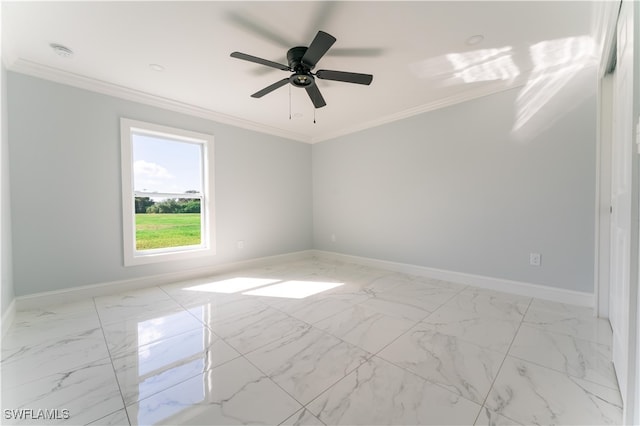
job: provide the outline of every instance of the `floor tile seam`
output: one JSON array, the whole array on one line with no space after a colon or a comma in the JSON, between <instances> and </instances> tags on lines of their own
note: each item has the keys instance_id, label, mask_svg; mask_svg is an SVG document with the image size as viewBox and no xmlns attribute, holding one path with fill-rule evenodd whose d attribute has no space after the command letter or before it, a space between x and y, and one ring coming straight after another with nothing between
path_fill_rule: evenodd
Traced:
<instances>
[{"instance_id":1,"label":"floor tile seam","mask_svg":"<svg viewBox=\"0 0 640 426\"><path fill-rule=\"evenodd\" d=\"M358 348L374 356L401 337L407 332L415 327L420 321L408 320L404 320L411 324L406 330L402 332L397 336L393 338L390 342L386 344L380 349L374 352L367 349L359 345L346 340L345 337L350 334L348 333L342 336L340 336L329 331L318 327L314 325L315 328L350 345ZM389 317L387 318L397 319L393 317Z\"/></svg>"},{"instance_id":2,"label":"floor tile seam","mask_svg":"<svg viewBox=\"0 0 640 426\"><path fill-rule=\"evenodd\" d=\"M396 337L377 351L375 352L371 358L374 356L378 356L378 354L394 343L399 339L408 333L416 327L421 321L422 320L417 320L419 321L414 321L414 323L408 329L401 333ZM386 359L382 358L386 361L388 361Z\"/></svg>"},{"instance_id":3,"label":"floor tile seam","mask_svg":"<svg viewBox=\"0 0 640 426\"><path fill-rule=\"evenodd\" d=\"M492 314L488 313L480 313L472 309L462 307L446 305L445 303L444 307L450 308L454 308L458 310L463 312L475 314L481 317L485 317L501 321L507 321L520 322L524 319L524 314L521 314L519 319L513 318L507 318Z\"/></svg>"},{"instance_id":4,"label":"floor tile seam","mask_svg":"<svg viewBox=\"0 0 640 426\"><path fill-rule=\"evenodd\" d=\"M400 368L426 380L430 383L438 386L456 395L481 406L481 408L484 404L484 399L482 403L470 399L464 396L450 390L438 383L433 381L410 369L401 365L399 365L383 356L381 354L386 348L402 337L416 328L422 321L418 321L408 330L403 333L387 345L373 355ZM477 343L468 341L452 334L437 332L442 335L458 339L465 343L475 347L483 351L492 353L496 355L503 355L502 352L491 349L477 344ZM496 375L487 392L487 396L490 391L502 365L502 362L500 366L496 371ZM504 357L502 361L504 363Z\"/></svg>"},{"instance_id":5,"label":"floor tile seam","mask_svg":"<svg viewBox=\"0 0 640 426\"><path fill-rule=\"evenodd\" d=\"M581 318L598 318L594 311L592 307L570 303L560 302L555 301L551 299L545 299L534 297L534 303L536 300L544 304L540 306L539 302L530 308L534 311L544 311L552 313L558 315L564 315L569 314L568 310L577 310L578 312L573 313L573 316L577 316ZM560 305L566 307L566 309L554 309L553 307L545 306L544 303Z\"/></svg>"},{"instance_id":6,"label":"floor tile seam","mask_svg":"<svg viewBox=\"0 0 640 426\"><path fill-rule=\"evenodd\" d=\"M146 304L153 303L153 304L171 302L179 306L179 303L165 292L158 286L152 286L141 290L159 289L167 298L151 298L148 296L135 296L138 300L132 304L107 304L99 308L96 299L104 297L121 297L128 294L128 292L121 292L108 296L97 296L93 297L99 317L102 309L106 314L109 309L122 309L120 308L129 309L140 308L139 304L142 299ZM162 308L167 311L175 309L175 306ZM107 318L100 318L104 322Z\"/></svg>"},{"instance_id":7,"label":"floor tile seam","mask_svg":"<svg viewBox=\"0 0 640 426\"><path fill-rule=\"evenodd\" d=\"M359 306L371 300L372 299L377 299L374 295L365 300L352 305L352 307L358 306L367 311L373 312L376 314L381 315L387 318L403 320L414 322L416 321L420 321L427 316L431 314L429 313L420 319L416 320L399 315L394 315L386 313L372 307L363 305L364 306ZM321 321L323 321L329 318L328 317ZM427 312L429 311L424 311Z\"/></svg>"},{"instance_id":8,"label":"floor tile seam","mask_svg":"<svg viewBox=\"0 0 640 426\"><path fill-rule=\"evenodd\" d=\"M96 302L95 297L92 297L93 304L97 314L98 315L98 319L102 333L107 352L109 356L109 361L111 365L114 378L119 391L123 408L128 421L131 426L131 420L128 412L126 409L126 405L122 388L118 377L109 346L107 341L103 323L98 311ZM100 420L96 419L92 421Z\"/></svg>"},{"instance_id":9,"label":"floor tile seam","mask_svg":"<svg viewBox=\"0 0 640 426\"><path fill-rule=\"evenodd\" d=\"M113 297L121 297L128 294L156 289L167 297L153 297L151 302L165 302L169 301L174 302L180 304L172 296L159 285L151 285L145 287L134 289L127 291L121 291L116 293L99 296L94 296L92 297L96 310L99 315L98 300L96 299L101 299ZM162 285L170 285L177 284L181 281L176 281L176 282L164 284ZM145 302L149 297L154 295L144 295ZM102 308L107 308L111 305L107 305ZM142 297L140 296L134 296L137 297Z\"/></svg>"},{"instance_id":10,"label":"floor tile seam","mask_svg":"<svg viewBox=\"0 0 640 426\"><path fill-rule=\"evenodd\" d=\"M288 312L277 306L271 305L265 302L260 302L265 304L265 305L286 315L297 320L302 321L312 326L314 323L307 322L306 320L296 317L291 314L301 311L308 307L304 307ZM328 315L328 316L321 319L317 321L315 321L316 323L324 320L328 318L333 315L336 315L351 307L356 305L361 302L350 305L336 313ZM331 298L329 294L321 298L318 298L316 303L326 299ZM368 300L372 297L370 297L365 300Z\"/></svg>"},{"instance_id":11,"label":"floor tile seam","mask_svg":"<svg viewBox=\"0 0 640 426\"><path fill-rule=\"evenodd\" d=\"M454 308L451 306L446 305L456 297L462 295L466 290L471 289L476 289L479 287L470 286L472 285L467 285L467 286L455 294L455 296L446 301L446 302L438 308L445 306ZM521 318L518 320L513 321L522 321L522 320L526 314L526 312L531 303L534 298L528 298L527 307L524 313L521 314ZM480 315L479 313L473 310L460 307L456 308L465 312L474 313ZM495 319L504 320L508 320L504 318L498 318L498 316L494 316L490 314L485 315ZM521 303L522 302L509 301L515 304Z\"/></svg>"},{"instance_id":12,"label":"floor tile seam","mask_svg":"<svg viewBox=\"0 0 640 426\"><path fill-rule=\"evenodd\" d=\"M77 364L71 367L53 371L48 371L45 375L39 376L29 380L18 382L14 384L10 385L5 385L7 390L12 390L22 386L28 385L33 383L47 378L52 376L65 374L72 371L76 371L84 369L102 363L106 364L112 362L109 356L99 358L95 359L89 361L83 360L81 364ZM3 382L7 379L3 378Z\"/></svg>"},{"instance_id":13,"label":"floor tile seam","mask_svg":"<svg viewBox=\"0 0 640 426\"><path fill-rule=\"evenodd\" d=\"M400 336L394 340L394 342L404 335L413 330L421 324L428 326L433 330L433 332L447 337L451 337L460 341L467 345L469 345L479 349L485 352L488 352L497 355L502 356L506 355L506 352L496 350L491 348L466 339L451 333L444 332L435 330L435 326L433 324L422 322L424 321L417 321L411 328L405 332ZM375 353L378 355L382 350L386 349L386 347Z\"/></svg>"},{"instance_id":14,"label":"floor tile seam","mask_svg":"<svg viewBox=\"0 0 640 426\"><path fill-rule=\"evenodd\" d=\"M287 318L283 318L275 322L274 324L278 324L278 323L290 320L298 321L310 326L314 326L314 323L312 323L308 322L303 319L294 316L287 312L277 308L277 307L272 306L268 305L266 306L278 312L287 316ZM322 321L321 319L320 321L316 321L318 322Z\"/></svg>"},{"instance_id":15,"label":"floor tile seam","mask_svg":"<svg viewBox=\"0 0 640 426\"><path fill-rule=\"evenodd\" d=\"M436 386L458 397L482 407L481 403L473 400L459 393L448 388L443 384L432 380L428 378L423 376L417 372L398 364L393 361L389 360L378 354L375 354L374 356L390 364L403 370L404 371L425 381L432 385Z\"/></svg>"},{"instance_id":16,"label":"floor tile seam","mask_svg":"<svg viewBox=\"0 0 640 426\"><path fill-rule=\"evenodd\" d=\"M128 425L130 426L131 424L126 408L127 407L123 407L107 414L97 419L92 420L84 425L89 426L90 426L99 420L105 419L105 418L114 414L120 411L124 411L126 418L127 416Z\"/></svg>"},{"instance_id":17,"label":"floor tile seam","mask_svg":"<svg viewBox=\"0 0 640 426\"><path fill-rule=\"evenodd\" d=\"M330 337L337 339L342 343L355 348L366 353L364 360L350 370L346 370L345 374L334 382L321 391L306 404L299 401L295 397L285 390L285 392L291 396L294 400L302 405L306 410L308 405L336 384L348 376L367 362L376 355L358 346L346 341L339 337L335 336L328 332L312 325L309 325L312 329ZM245 356L257 351L258 349L242 354L242 356L275 383L277 383L270 374L260 368ZM317 417L314 413L309 410L313 414ZM274 341L269 344L275 343Z\"/></svg>"},{"instance_id":18,"label":"floor tile seam","mask_svg":"<svg viewBox=\"0 0 640 426\"><path fill-rule=\"evenodd\" d=\"M212 334L222 341L230 346L235 350L242 355L242 353L233 346L224 338L213 330L210 325L206 323L199 318L190 310L196 307L195 306L185 307L181 302L174 298L165 290L161 287L159 287L162 291L175 301L178 304L192 317L198 322L208 329ZM196 328L189 330L184 333L180 333L174 337L190 332L196 329Z\"/></svg>"},{"instance_id":19,"label":"floor tile seam","mask_svg":"<svg viewBox=\"0 0 640 426\"><path fill-rule=\"evenodd\" d=\"M478 412L478 416L474 422L474 426L476 422L477 422L482 411L482 409L486 409L489 410L494 413L505 418L510 421L513 422L513 425L524 426L526 426L526 424L515 420L508 416L502 413L499 413L487 406L483 404L479 413ZM563 426L561 425L556 425L559 426Z\"/></svg>"},{"instance_id":20,"label":"floor tile seam","mask_svg":"<svg viewBox=\"0 0 640 426\"><path fill-rule=\"evenodd\" d=\"M191 363L195 361L200 359L204 360L203 354L208 352L208 350L204 351L197 352L179 360L162 366L163 371L169 371ZM213 365L188 378L192 378L200 374L206 373L208 371L223 365L235 359L239 358L242 354L236 349L237 355L229 359L218 364ZM146 374L136 376L140 379L146 380L149 378L155 377L159 374L154 374L158 369L156 369ZM120 357L115 360L119 360L125 357Z\"/></svg>"},{"instance_id":21,"label":"floor tile seam","mask_svg":"<svg viewBox=\"0 0 640 426\"><path fill-rule=\"evenodd\" d=\"M309 326L310 330L308 331L316 331L333 338L340 340L340 342L345 344L356 348L372 356L366 356L365 359L369 359L375 355L375 354L359 346L349 342L340 337L333 334L312 324L304 322ZM256 351L285 338L289 336L289 334L279 337L279 338L243 354L234 347L235 350L239 352L243 356L249 355ZM231 345L230 343L225 341L225 343ZM299 320L303 322L305 321Z\"/></svg>"},{"instance_id":22,"label":"floor tile seam","mask_svg":"<svg viewBox=\"0 0 640 426\"><path fill-rule=\"evenodd\" d=\"M215 334L223 341L242 356L250 354L258 350L263 348L268 345L272 344L277 341L285 338L296 332L296 330L291 331L291 332L281 335L273 340L260 345L248 351L243 352L235 345L230 341L230 337L225 337ZM296 318L292 317L294 319L303 323L310 328L314 328L319 329L311 324L305 322ZM282 319L273 324L274 325L281 322L287 321L289 319Z\"/></svg>"},{"instance_id":23,"label":"floor tile seam","mask_svg":"<svg viewBox=\"0 0 640 426\"><path fill-rule=\"evenodd\" d=\"M301 402L293 395L285 389L271 377L268 373L264 371L243 354L241 354L241 357L260 372L266 378L277 387L283 391L287 395L292 398L295 402L299 404L301 407L286 417L281 421L277 424L282 424L294 414L301 410L306 409L306 405Z\"/></svg>"},{"instance_id":24,"label":"floor tile seam","mask_svg":"<svg viewBox=\"0 0 640 426\"><path fill-rule=\"evenodd\" d=\"M445 304L442 304L436 308L428 315L419 321L422 322L423 322L431 316L433 315L445 306ZM447 302L444 303L448 303L448 300Z\"/></svg>"},{"instance_id":25,"label":"floor tile seam","mask_svg":"<svg viewBox=\"0 0 640 426\"><path fill-rule=\"evenodd\" d=\"M420 284L411 282L413 283L409 283L413 285L418 285L424 289L439 290L443 290L452 292L457 294L460 291L447 287L441 286L425 283L420 283ZM397 289L403 285L403 283L400 283L390 288L382 289L375 292L383 295L392 292Z\"/></svg>"},{"instance_id":26,"label":"floor tile seam","mask_svg":"<svg viewBox=\"0 0 640 426\"><path fill-rule=\"evenodd\" d=\"M436 308L434 311L434 312L439 309L446 305L456 297L462 293L468 286L464 286L466 287L463 287L457 291L452 291L453 294ZM450 290L452 289L448 289L446 290Z\"/></svg>"},{"instance_id":27,"label":"floor tile seam","mask_svg":"<svg viewBox=\"0 0 640 426\"><path fill-rule=\"evenodd\" d=\"M455 337L465 343L473 345L487 351L502 355L507 353L508 349L504 351L502 350L497 350L491 347L482 345L477 342L472 341L464 337L449 333L435 330L438 333L447 336ZM435 329L438 326L435 324L429 323L422 320L418 322ZM519 330L520 325L517 325L514 337ZM510 348L511 344L507 347ZM415 328L415 326L411 328Z\"/></svg>"},{"instance_id":28,"label":"floor tile seam","mask_svg":"<svg viewBox=\"0 0 640 426\"><path fill-rule=\"evenodd\" d=\"M533 301L533 297L529 302L522 317L518 326L505 353L501 363L497 370L494 378L481 405L482 407L486 407L486 402L493 389L498 378L499 377L505 362L511 350L511 348L517 336L524 321L524 317L525 317ZM480 412L479 411L473 423L477 422ZM502 415L502 413L495 412L497 414Z\"/></svg>"},{"instance_id":29,"label":"floor tile seam","mask_svg":"<svg viewBox=\"0 0 640 426\"><path fill-rule=\"evenodd\" d=\"M151 312L146 312L143 314L138 314L130 316L126 316L122 318L108 321L102 318L100 318L101 323L103 327L121 323L126 321L130 321L134 320L139 322L151 319L157 318L157 316L148 316ZM158 311L151 311L156 314L169 315L178 313L186 309L180 305L171 309L165 309Z\"/></svg>"},{"instance_id":30,"label":"floor tile seam","mask_svg":"<svg viewBox=\"0 0 640 426\"><path fill-rule=\"evenodd\" d=\"M389 303L402 304L407 304L399 299L385 298L383 293L378 294L371 296L364 300L355 304L356 305L363 303L369 302L373 300L376 300ZM430 314L434 311L440 307L440 305L436 308L432 308L429 306L422 307L418 307L414 305L407 305L416 309L421 309Z\"/></svg>"},{"instance_id":31,"label":"floor tile seam","mask_svg":"<svg viewBox=\"0 0 640 426\"><path fill-rule=\"evenodd\" d=\"M591 339L593 338L576 337L574 334L566 333L556 330L551 331L547 328L543 326L537 326L536 323L528 321L523 318L522 324L528 327L534 328L540 330L558 335L571 337L592 343L600 345L610 347L612 350L612 345L608 345L608 344L597 341L597 338Z\"/></svg>"},{"instance_id":32,"label":"floor tile seam","mask_svg":"<svg viewBox=\"0 0 640 426\"><path fill-rule=\"evenodd\" d=\"M286 421L287 420L294 416L297 413L303 411L301 412L308 411L315 418L321 423L321 425L327 426L326 423L325 423L322 421L314 414L304 406L302 408L298 410L288 417L281 422L276 425L279 426L283 426Z\"/></svg>"},{"instance_id":33,"label":"floor tile seam","mask_svg":"<svg viewBox=\"0 0 640 426\"><path fill-rule=\"evenodd\" d=\"M520 303L529 305L534 298L536 297L523 295L521 294L487 288L474 285L469 285L465 288L465 292L469 291L471 293L475 290L479 296L499 299L501 301L505 301L513 303ZM470 295L472 294L466 293Z\"/></svg>"},{"instance_id":34,"label":"floor tile seam","mask_svg":"<svg viewBox=\"0 0 640 426\"><path fill-rule=\"evenodd\" d=\"M375 357L396 367L411 375L416 377L421 380L423 380L431 385L435 386L459 398L463 399L476 405L482 410L482 404L467 397L457 392L453 391L441 383L436 382L425 377L416 372L397 364L394 362L380 356L376 354L367 361L367 362L371 360ZM357 367L360 368L364 363ZM349 374L353 373L353 371L350 373Z\"/></svg>"},{"instance_id":35,"label":"floor tile seam","mask_svg":"<svg viewBox=\"0 0 640 426\"><path fill-rule=\"evenodd\" d=\"M537 366L543 368L562 374L566 376L585 381L614 390L619 391L619 388L615 387L612 387L612 385L599 382L594 380L568 373L568 372L544 365L538 362L533 361L525 358L521 356L519 356L512 354L508 354L509 357L517 359Z\"/></svg>"},{"instance_id":36,"label":"floor tile seam","mask_svg":"<svg viewBox=\"0 0 640 426\"><path fill-rule=\"evenodd\" d=\"M31 325L28 327L24 327L21 323L25 321L15 318L10 327L6 332L5 337L17 331L20 331L21 328L38 328L43 325L48 325L52 322L48 318L36 320L30 320L27 322ZM63 317L55 320L56 321L70 321L75 322L79 320L84 320L83 316L90 314L95 315L96 319L99 319L96 311L91 297L87 297L86 299L82 299L81 301L91 303L93 310L88 310L85 312L76 312L72 314L54 314Z\"/></svg>"},{"instance_id":37,"label":"floor tile seam","mask_svg":"<svg viewBox=\"0 0 640 426\"><path fill-rule=\"evenodd\" d=\"M220 339L222 338L215 333L205 324L201 324L200 326L191 328L187 330L180 331L179 333L169 336L157 339L143 344L139 344L132 348L128 350L123 349L121 350L116 349L111 351L107 341L107 348L113 360L114 359L119 359L130 355L131 353L139 351L142 348L161 343L167 341L171 339L177 338L189 333L193 332L203 326L217 338ZM106 334L103 329L103 333L105 336L105 342L106 340ZM107 325L113 325L112 323Z\"/></svg>"},{"instance_id":38,"label":"floor tile seam","mask_svg":"<svg viewBox=\"0 0 640 426\"><path fill-rule=\"evenodd\" d=\"M536 363L516 357L512 355L508 355L508 358L513 358L523 363L532 365L543 370L549 371L553 373L559 374L564 377L583 390L596 398L605 402L618 408L623 409L623 403L618 389L614 389L604 385L588 380L578 377L570 375L564 372L558 371L545 366L540 365ZM617 391L617 394L620 398L620 405L602 397L598 395L593 395L593 392L585 390L583 386L577 380L591 383L606 389L609 390Z\"/></svg>"},{"instance_id":39,"label":"floor tile seam","mask_svg":"<svg viewBox=\"0 0 640 426\"><path fill-rule=\"evenodd\" d=\"M350 304L350 305L343 308L336 312L323 317L322 318L317 320L312 323L308 322L303 319L295 317L293 317L312 325L313 325L320 322L325 320L331 317L342 313L348 309L352 308L356 304ZM306 307L294 311L290 314L289 315L293 316L292 314L302 311L306 309Z\"/></svg>"},{"instance_id":40,"label":"floor tile seam","mask_svg":"<svg viewBox=\"0 0 640 426\"><path fill-rule=\"evenodd\" d=\"M558 332L557 330L550 330L539 327L532 325L533 323L528 322L524 320L522 324L527 328L548 333L554 336L565 338L571 338L572 340L576 340L601 347L607 348L611 350L612 346L607 344L591 340L576 336L571 334Z\"/></svg>"},{"instance_id":41,"label":"floor tile seam","mask_svg":"<svg viewBox=\"0 0 640 426\"><path fill-rule=\"evenodd\" d=\"M72 338L76 338L79 342L80 341L79 337L83 334L91 331L98 330L102 333L101 325L99 324L90 328L83 329L67 334L60 336L27 343L25 344L20 344L19 347L22 348L29 346L30 347L47 343L60 343L61 341L68 340ZM20 360L33 355L23 355L15 358L8 358L0 359L0 368L4 368L1 366L6 366L7 362L11 359L11 363L15 360ZM2 351L9 351L12 349L7 349L3 347ZM97 358L92 361L95 361L103 358Z\"/></svg>"},{"instance_id":42,"label":"floor tile seam","mask_svg":"<svg viewBox=\"0 0 640 426\"><path fill-rule=\"evenodd\" d=\"M312 414L325 425L327 424L323 422L319 418L319 413L315 414L309 407L309 406L332 388L342 381L348 378L351 374L355 374L357 370L363 366L368 362L372 360L375 355L370 356L372 357L368 357L354 368L341 377L336 381L322 390L310 400L307 404L303 405L304 409L308 410Z\"/></svg>"},{"instance_id":43,"label":"floor tile seam","mask_svg":"<svg viewBox=\"0 0 640 426\"><path fill-rule=\"evenodd\" d=\"M90 331L99 329L103 337L103 342L107 351L107 356L90 359L83 359L81 363L77 364L70 368L77 370L102 361L107 360L111 361L108 347L104 338L104 332L102 329L99 316L98 317L93 298L88 298L86 302L90 302L98 319L98 326L78 331L58 337L46 340L43 342L59 342L73 336L74 337L78 337L83 334ZM31 380L23 381L11 385L11 389L41 380L47 377L58 374L67 373L69 368L66 368L62 370L48 371L46 375L37 377ZM0 364L0 370L7 367L5 359ZM27 358L27 356L15 358L19 360ZM28 345L20 345L22 347Z\"/></svg>"},{"instance_id":44,"label":"floor tile seam","mask_svg":"<svg viewBox=\"0 0 640 426\"><path fill-rule=\"evenodd\" d=\"M370 287L374 283L379 280L393 276L393 273L386 273L369 281L365 286L364 288L366 288ZM388 289L383 289L378 291L379 293L383 293L392 290L398 286L402 284L399 283Z\"/></svg>"},{"instance_id":45,"label":"floor tile seam","mask_svg":"<svg viewBox=\"0 0 640 426\"><path fill-rule=\"evenodd\" d=\"M232 361L236 360L242 356L241 354L216 365L189 376L163 388L157 391L150 393L143 398L138 398L134 401L127 403L123 395L124 408L126 409L142 402L157 395L170 389L178 386L184 383L197 377L205 374ZM117 373L116 376L117 379Z\"/></svg>"},{"instance_id":46,"label":"floor tile seam","mask_svg":"<svg viewBox=\"0 0 640 426\"><path fill-rule=\"evenodd\" d=\"M162 287L164 286L155 286L158 288L171 299L184 308L182 309L188 310L181 302L174 297L167 291ZM169 285L178 284L176 283L170 283Z\"/></svg>"},{"instance_id":47,"label":"floor tile seam","mask_svg":"<svg viewBox=\"0 0 640 426\"><path fill-rule=\"evenodd\" d=\"M601 318L591 314L585 315L580 314L576 315L570 315L565 312L559 312L555 310L543 307L530 307L529 312L545 314L549 314L553 316L558 317L558 320L562 320L575 319L593 322L596 323L601 320L608 320L605 318ZM533 300L543 300L541 299L533 298Z\"/></svg>"}]
</instances>

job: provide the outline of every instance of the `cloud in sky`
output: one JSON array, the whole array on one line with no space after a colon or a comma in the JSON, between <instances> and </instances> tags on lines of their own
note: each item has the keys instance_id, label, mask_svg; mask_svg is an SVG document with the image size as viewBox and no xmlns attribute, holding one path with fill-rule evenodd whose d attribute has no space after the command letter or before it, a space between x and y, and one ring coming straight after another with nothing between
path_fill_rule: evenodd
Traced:
<instances>
[{"instance_id":1,"label":"cloud in sky","mask_svg":"<svg viewBox=\"0 0 640 426\"><path fill-rule=\"evenodd\" d=\"M171 179L175 177L164 167L152 162L148 162L144 160L138 160L134 162L134 174L136 177L143 178L166 179Z\"/></svg>"}]
</instances>

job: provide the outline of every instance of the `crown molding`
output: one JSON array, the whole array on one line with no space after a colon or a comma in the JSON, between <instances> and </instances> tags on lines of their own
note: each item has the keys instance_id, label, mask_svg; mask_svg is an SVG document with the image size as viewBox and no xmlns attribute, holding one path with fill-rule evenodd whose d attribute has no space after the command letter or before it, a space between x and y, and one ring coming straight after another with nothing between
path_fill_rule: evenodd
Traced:
<instances>
[{"instance_id":1,"label":"crown molding","mask_svg":"<svg viewBox=\"0 0 640 426\"><path fill-rule=\"evenodd\" d=\"M520 76L510 81L507 86L497 88L493 86L489 87L485 86L470 90L466 90L461 93L427 103L373 120L359 124L333 132L326 133L320 137L312 138L310 143L314 144L382 125L405 119L428 112L498 93L521 87L527 84L528 78Z\"/></svg>"},{"instance_id":2,"label":"crown molding","mask_svg":"<svg viewBox=\"0 0 640 426\"><path fill-rule=\"evenodd\" d=\"M190 104L159 96L100 80L58 69L20 58L3 55L2 59L7 70L102 94L140 103L245 129L281 137L305 143L314 144L408 118L421 114L450 106L522 86L526 83L526 79L522 77L517 78L502 87L484 86L430 102L373 120L340 129L317 136L313 136L289 131L232 116Z\"/></svg>"},{"instance_id":3,"label":"crown molding","mask_svg":"<svg viewBox=\"0 0 640 426\"><path fill-rule=\"evenodd\" d=\"M237 127L307 143L311 143L311 138L303 134L288 131L232 116L190 104L159 96L100 80L58 69L20 58L5 58L7 70L103 94L181 113Z\"/></svg>"}]
</instances>

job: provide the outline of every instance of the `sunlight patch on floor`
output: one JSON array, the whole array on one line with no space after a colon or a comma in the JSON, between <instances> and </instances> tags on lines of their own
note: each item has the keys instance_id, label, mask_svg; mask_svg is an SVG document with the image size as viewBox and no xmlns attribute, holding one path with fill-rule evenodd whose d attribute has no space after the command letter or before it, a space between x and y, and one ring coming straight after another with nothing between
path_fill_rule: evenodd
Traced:
<instances>
[{"instance_id":1,"label":"sunlight patch on floor","mask_svg":"<svg viewBox=\"0 0 640 426\"><path fill-rule=\"evenodd\" d=\"M335 282L298 281L288 281L274 284L247 292L242 294L247 295L262 296L273 297L300 299L332 289L343 285L343 283Z\"/></svg>"},{"instance_id":2,"label":"sunlight patch on floor","mask_svg":"<svg viewBox=\"0 0 640 426\"><path fill-rule=\"evenodd\" d=\"M279 279L251 278L247 277L237 277L233 278L184 288L184 290L205 292L222 293L230 294L231 293L238 293L247 290L282 281Z\"/></svg>"},{"instance_id":3,"label":"sunlight patch on floor","mask_svg":"<svg viewBox=\"0 0 640 426\"><path fill-rule=\"evenodd\" d=\"M191 291L229 294L238 293L250 296L261 296L300 299L332 289L343 285L343 283L337 282L301 281L284 281L280 279L254 278L244 277L238 277L187 287L182 290Z\"/></svg>"}]
</instances>

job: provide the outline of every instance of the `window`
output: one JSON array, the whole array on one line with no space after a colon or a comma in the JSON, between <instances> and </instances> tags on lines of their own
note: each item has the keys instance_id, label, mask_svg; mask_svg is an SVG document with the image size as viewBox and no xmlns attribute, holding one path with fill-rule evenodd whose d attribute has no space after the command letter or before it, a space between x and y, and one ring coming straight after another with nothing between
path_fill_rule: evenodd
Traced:
<instances>
[{"instance_id":1,"label":"window","mask_svg":"<svg viewBox=\"0 0 640 426\"><path fill-rule=\"evenodd\" d=\"M213 232L213 201L210 193L212 189L213 137L209 135L121 118L124 262L125 266L215 254Z\"/></svg>"}]
</instances>

